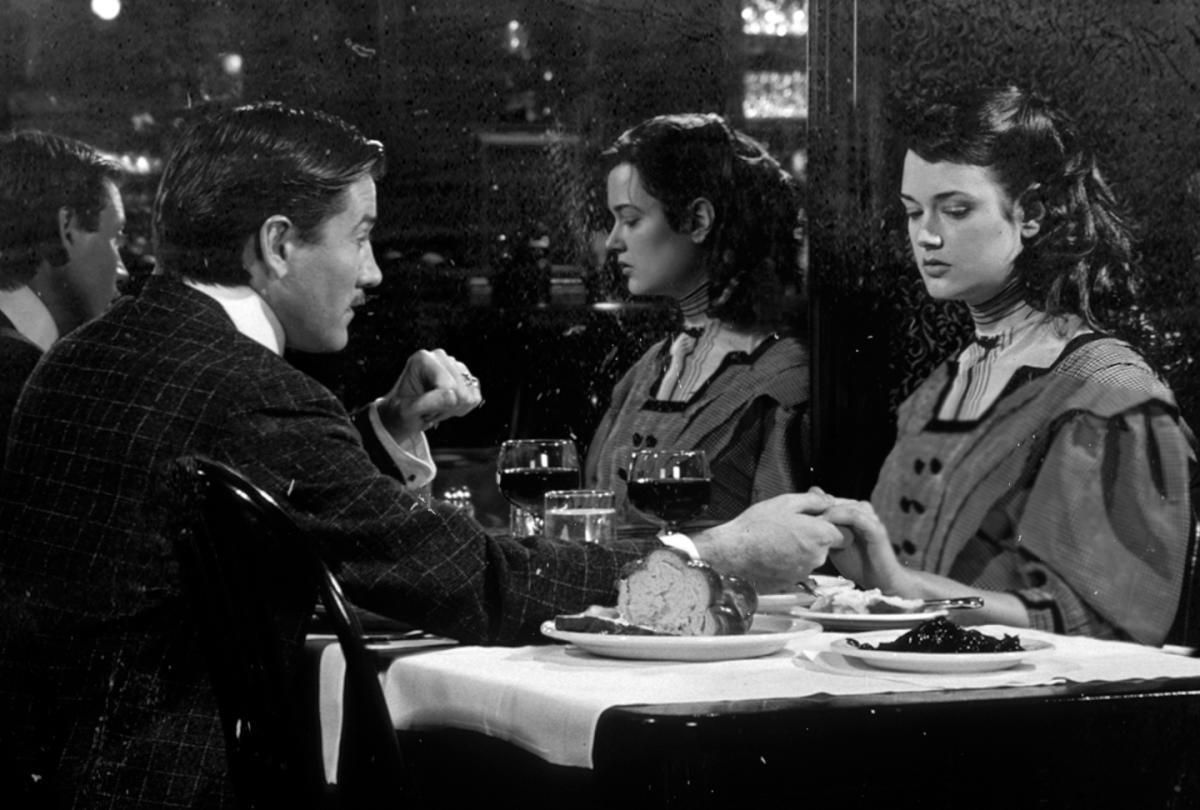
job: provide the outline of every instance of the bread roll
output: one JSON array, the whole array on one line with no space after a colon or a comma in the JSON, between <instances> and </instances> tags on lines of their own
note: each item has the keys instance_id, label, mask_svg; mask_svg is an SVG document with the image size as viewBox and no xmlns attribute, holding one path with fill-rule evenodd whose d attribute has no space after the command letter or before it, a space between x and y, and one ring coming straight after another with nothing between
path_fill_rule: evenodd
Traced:
<instances>
[{"instance_id":1,"label":"bread roll","mask_svg":"<svg viewBox=\"0 0 1200 810\"><path fill-rule=\"evenodd\" d=\"M742 634L748 631L757 605L757 595L748 582L732 577L724 577L707 563L692 560L682 551L665 547L653 551L626 567L618 584L617 609L622 619L633 624L671 635L701 636Z\"/></svg>"}]
</instances>

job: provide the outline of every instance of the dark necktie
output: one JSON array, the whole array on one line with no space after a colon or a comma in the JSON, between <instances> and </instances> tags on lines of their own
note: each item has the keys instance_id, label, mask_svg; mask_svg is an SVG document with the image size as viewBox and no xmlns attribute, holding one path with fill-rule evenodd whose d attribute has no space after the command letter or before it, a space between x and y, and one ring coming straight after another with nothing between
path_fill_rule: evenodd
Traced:
<instances>
[{"instance_id":1,"label":"dark necktie","mask_svg":"<svg viewBox=\"0 0 1200 810\"><path fill-rule=\"evenodd\" d=\"M1000 345L1003 336L999 334L992 336L976 335L974 341L986 352L996 349Z\"/></svg>"}]
</instances>

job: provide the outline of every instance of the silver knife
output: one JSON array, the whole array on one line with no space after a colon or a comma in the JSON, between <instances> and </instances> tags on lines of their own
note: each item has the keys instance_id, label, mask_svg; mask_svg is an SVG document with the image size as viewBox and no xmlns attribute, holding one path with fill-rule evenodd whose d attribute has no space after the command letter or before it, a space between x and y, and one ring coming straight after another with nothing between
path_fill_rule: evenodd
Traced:
<instances>
[{"instance_id":1,"label":"silver knife","mask_svg":"<svg viewBox=\"0 0 1200 810\"><path fill-rule=\"evenodd\" d=\"M983 607L984 601L982 597L974 596L969 597L965 597L930 600L923 601L921 608L923 611L965 609L975 609Z\"/></svg>"}]
</instances>

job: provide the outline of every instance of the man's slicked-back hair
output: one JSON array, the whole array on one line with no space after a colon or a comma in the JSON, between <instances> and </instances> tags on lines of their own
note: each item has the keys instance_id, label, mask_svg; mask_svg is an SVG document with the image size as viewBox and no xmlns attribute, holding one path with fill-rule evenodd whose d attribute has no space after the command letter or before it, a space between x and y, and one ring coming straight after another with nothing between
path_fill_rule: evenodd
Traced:
<instances>
[{"instance_id":1,"label":"man's slicked-back hair","mask_svg":"<svg viewBox=\"0 0 1200 810\"><path fill-rule=\"evenodd\" d=\"M191 125L177 142L166 165L155 200L153 216L154 247L159 263L166 274L211 284L242 285L250 281L240 255L245 244L271 215L287 216L302 239L311 240L324 221L341 210L344 190L365 175L378 179L384 171L384 147L343 120L325 113L266 102L217 112Z\"/></svg>"},{"instance_id":2,"label":"man's slicked-back hair","mask_svg":"<svg viewBox=\"0 0 1200 810\"><path fill-rule=\"evenodd\" d=\"M29 130L0 135L0 289L13 289L30 282L43 260L54 266L65 264L67 259L60 237L59 212L64 208L70 211L84 230L95 232L99 226L99 215L108 201L106 180L118 186L124 175L119 166L89 145L75 139L38 131Z\"/></svg>"}]
</instances>

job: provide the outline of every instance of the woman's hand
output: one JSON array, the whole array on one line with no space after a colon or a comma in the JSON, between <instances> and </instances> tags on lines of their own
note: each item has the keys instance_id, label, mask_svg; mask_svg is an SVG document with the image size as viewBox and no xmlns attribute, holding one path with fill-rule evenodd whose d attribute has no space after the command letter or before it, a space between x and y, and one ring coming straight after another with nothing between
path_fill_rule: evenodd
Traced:
<instances>
[{"instance_id":1,"label":"woman's hand","mask_svg":"<svg viewBox=\"0 0 1200 810\"><path fill-rule=\"evenodd\" d=\"M918 595L920 591L911 572L900 563L896 556L887 531L869 502L837 499L835 503L822 514L823 518L840 527L848 528L853 536L853 541L830 553L830 559L840 572L863 588L878 588L886 594L910 597Z\"/></svg>"}]
</instances>

